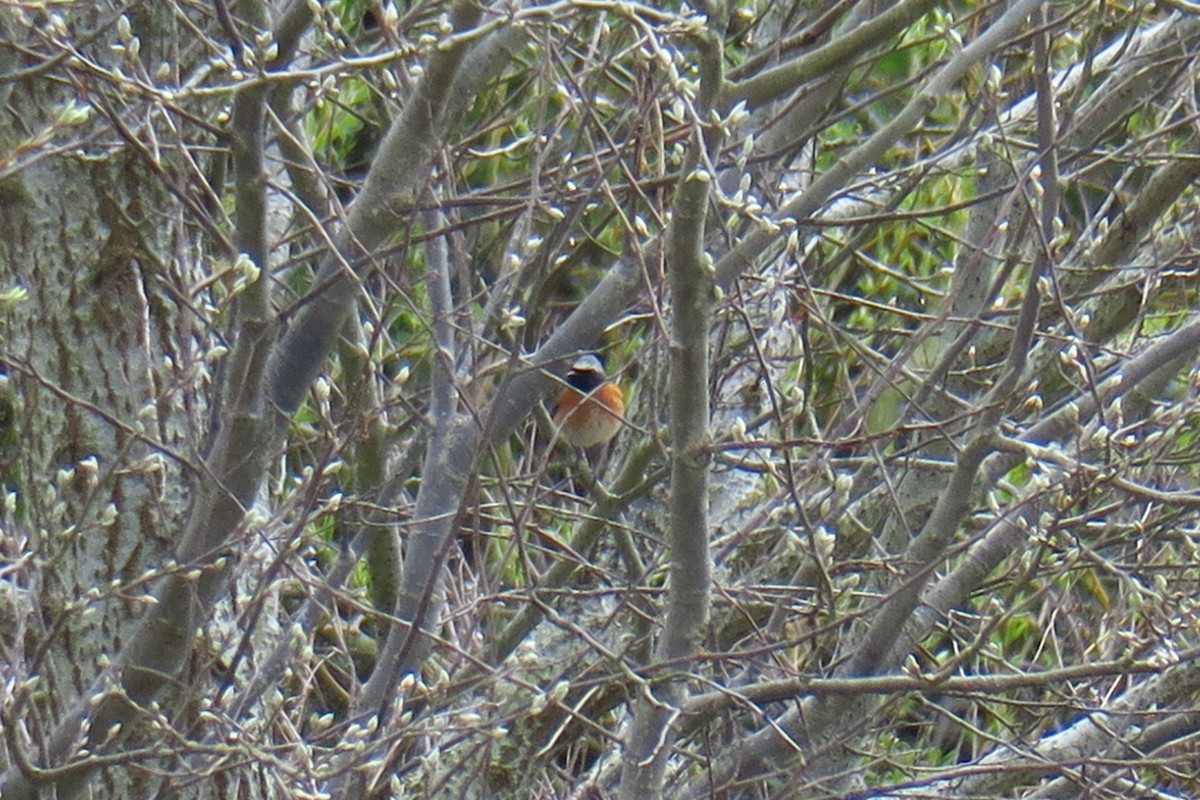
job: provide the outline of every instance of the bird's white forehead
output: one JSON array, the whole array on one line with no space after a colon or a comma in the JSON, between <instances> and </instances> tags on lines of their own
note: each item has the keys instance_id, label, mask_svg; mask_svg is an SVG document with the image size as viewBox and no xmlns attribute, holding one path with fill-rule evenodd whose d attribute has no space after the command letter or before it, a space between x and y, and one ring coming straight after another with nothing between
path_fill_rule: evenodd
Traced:
<instances>
[{"instance_id":1,"label":"bird's white forehead","mask_svg":"<svg viewBox=\"0 0 1200 800\"><path fill-rule=\"evenodd\" d=\"M578 372L596 372L602 375L604 374L604 366L600 359L594 354L589 353L582 356L575 361L572 365L572 370Z\"/></svg>"}]
</instances>

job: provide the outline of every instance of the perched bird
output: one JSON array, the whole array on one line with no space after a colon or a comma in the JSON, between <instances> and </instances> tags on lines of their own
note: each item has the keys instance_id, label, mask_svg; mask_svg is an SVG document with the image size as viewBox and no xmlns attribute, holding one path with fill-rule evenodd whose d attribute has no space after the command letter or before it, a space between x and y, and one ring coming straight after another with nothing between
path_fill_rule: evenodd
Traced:
<instances>
[{"instance_id":1,"label":"perched bird","mask_svg":"<svg viewBox=\"0 0 1200 800\"><path fill-rule=\"evenodd\" d=\"M625 408L623 392L617 384L607 378L602 360L597 354L587 354L575 361L566 377L566 387L558 399L553 412L553 419L562 439L575 446L585 448L604 443L613 438L620 429Z\"/></svg>"}]
</instances>

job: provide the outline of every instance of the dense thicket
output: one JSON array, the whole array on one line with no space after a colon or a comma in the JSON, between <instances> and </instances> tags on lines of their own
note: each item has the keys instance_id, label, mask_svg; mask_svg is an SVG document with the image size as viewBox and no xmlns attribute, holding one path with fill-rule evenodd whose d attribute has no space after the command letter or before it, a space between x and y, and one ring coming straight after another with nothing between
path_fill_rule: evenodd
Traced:
<instances>
[{"instance_id":1,"label":"dense thicket","mask_svg":"<svg viewBox=\"0 0 1200 800\"><path fill-rule=\"evenodd\" d=\"M495 798L1174 797L1199 793L1196 462L1200 133L1195 86L1200 20L1191 3L808 1L643 5L621 2L130 2L0 4L0 515L0 782L4 797L482 797ZM573 358L599 350L628 398L623 428L613 443L581 453L563 443L547 412Z\"/></svg>"}]
</instances>

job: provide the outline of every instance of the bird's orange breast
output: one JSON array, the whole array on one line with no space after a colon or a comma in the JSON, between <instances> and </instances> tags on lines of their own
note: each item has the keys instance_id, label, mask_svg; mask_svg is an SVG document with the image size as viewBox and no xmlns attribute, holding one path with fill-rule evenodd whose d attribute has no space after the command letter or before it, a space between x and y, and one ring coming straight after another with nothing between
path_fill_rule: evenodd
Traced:
<instances>
[{"instance_id":1,"label":"bird's orange breast","mask_svg":"<svg viewBox=\"0 0 1200 800\"><path fill-rule=\"evenodd\" d=\"M620 429L625 408L623 393L615 383L606 382L587 395L573 388L566 389L560 397L555 407L554 422L559 429L561 438L578 447L589 447L607 442L615 436Z\"/></svg>"}]
</instances>

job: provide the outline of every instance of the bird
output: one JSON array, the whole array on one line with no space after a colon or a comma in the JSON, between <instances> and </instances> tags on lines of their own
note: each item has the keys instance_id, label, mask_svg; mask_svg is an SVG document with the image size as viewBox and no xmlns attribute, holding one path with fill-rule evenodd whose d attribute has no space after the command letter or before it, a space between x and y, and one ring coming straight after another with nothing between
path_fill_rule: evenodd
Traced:
<instances>
[{"instance_id":1,"label":"bird","mask_svg":"<svg viewBox=\"0 0 1200 800\"><path fill-rule=\"evenodd\" d=\"M617 383L608 379L602 359L598 354L590 353L582 356L573 363L565 379L566 386L558 398L553 411L553 420L561 438L575 447L586 448L605 443L612 439L620 430L625 409L625 400L623 392Z\"/></svg>"}]
</instances>

